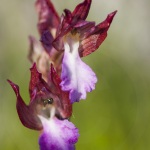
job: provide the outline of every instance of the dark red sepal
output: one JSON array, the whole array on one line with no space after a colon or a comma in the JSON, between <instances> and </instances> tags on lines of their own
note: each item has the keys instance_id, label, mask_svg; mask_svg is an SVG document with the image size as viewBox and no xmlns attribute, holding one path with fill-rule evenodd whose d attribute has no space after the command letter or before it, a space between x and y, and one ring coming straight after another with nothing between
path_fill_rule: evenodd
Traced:
<instances>
[{"instance_id":1,"label":"dark red sepal","mask_svg":"<svg viewBox=\"0 0 150 150\"><path fill-rule=\"evenodd\" d=\"M80 20L85 20L87 17L90 9L91 3L92 0L83 0L85 1L76 6L75 10L72 12L72 16L74 20L74 21L78 20L82 19Z\"/></svg>"},{"instance_id":2,"label":"dark red sepal","mask_svg":"<svg viewBox=\"0 0 150 150\"><path fill-rule=\"evenodd\" d=\"M115 15L117 12L118 11L113 11L115 12L110 13L104 21L96 26L95 25L95 29L91 32L90 32L88 37L82 40L79 48L79 52L81 57L87 56L88 55L95 51L95 50L99 48L99 47L105 39L107 36L107 32Z\"/></svg>"},{"instance_id":3,"label":"dark red sepal","mask_svg":"<svg viewBox=\"0 0 150 150\"><path fill-rule=\"evenodd\" d=\"M35 95L37 96L39 92L43 91L44 89L44 93L42 94L46 95L48 91L49 94L51 91L48 85L44 80L42 77L42 74L38 72L37 67L36 69L36 65L35 62L31 68L30 67L31 75L29 86L30 99L31 101L35 99Z\"/></svg>"},{"instance_id":4,"label":"dark red sepal","mask_svg":"<svg viewBox=\"0 0 150 150\"><path fill-rule=\"evenodd\" d=\"M62 91L60 86L61 80L59 76L57 74L52 64L51 65L51 79L54 84L56 88L55 91L59 98L59 103L60 107L57 108L60 113L61 117L63 118L67 118L71 117L72 113L72 106L71 102L69 98L69 92Z\"/></svg>"},{"instance_id":5,"label":"dark red sepal","mask_svg":"<svg viewBox=\"0 0 150 150\"><path fill-rule=\"evenodd\" d=\"M9 83L13 89L16 94L17 98L16 108L18 113L18 115L20 119L20 120L25 127L36 130L42 130L43 127L42 126L41 122L37 116L34 110L33 108L32 110L32 105L31 103L28 107L22 99L22 97L20 95L19 89L18 85L14 84L12 81L8 80Z\"/></svg>"},{"instance_id":6,"label":"dark red sepal","mask_svg":"<svg viewBox=\"0 0 150 150\"><path fill-rule=\"evenodd\" d=\"M55 28L55 30L58 26L60 21L59 18L58 14L55 9L52 3L51 4L51 0L37 0L35 4L39 17L38 28L40 34L41 34L45 31L48 30L52 31L51 30Z\"/></svg>"},{"instance_id":7,"label":"dark red sepal","mask_svg":"<svg viewBox=\"0 0 150 150\"><path fill-rule=\"evenodd\" d=\"M64 35L72 29L77 22L81 20L85 20L88 15L91 4L91 0L83 0L85 1L77 5L73 12L71 14L71 11L67 9L64 10L65 15L64 16L62 15L61 19L62 21L58 28L57 35L59 35L59 37L60 37Z\"/></svg>"},{"instance_id":8,"label":"dark red sepal","mask_svg":"<svg viewBox=\"0 0 150 150\"><path fill-rule=\"evenodd\" d=\"M62 42L62 37L72 30L74 27L79 25L79 22L81 25L81 21L86 19L87 15L88 15L91 4L91 0L84 0L84 2L83 2L76 6L76 7L72 13L71 12L70 10L66 9L64 10L65 16L63 14L61 17L62 22L61 23L58 28L57 32L57 36L55 40L52 43L52 44L55 48L57 50L62 50L64 49L63 40Z\"/></svg>"}]
</instances>

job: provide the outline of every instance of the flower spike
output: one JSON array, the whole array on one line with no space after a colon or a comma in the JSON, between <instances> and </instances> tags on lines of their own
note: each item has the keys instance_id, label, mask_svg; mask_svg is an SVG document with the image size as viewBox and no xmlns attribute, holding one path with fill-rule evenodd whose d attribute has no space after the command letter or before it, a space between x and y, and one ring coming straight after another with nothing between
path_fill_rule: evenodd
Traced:
<instances>
[{"instance_id":1,"label":"flower spike","mask_svg":"<svg viewBox=\"0 0 150 150\"><path fill-rule=\"evenodd\" d=\"M39 145L41 150L75 150L75 144L78 140L79 136L78 129L74 125L74 124L68 121L72 114L72 105L74 102L78 102L82 99L86 99L87 92L90 92L95 89L95 85L97 81L96 75L90 67L83 62L81 58L86 56L97 50L107 36L108 30L117 11L115 11L109 14L104 21L96 25L94 21L86 21L90 9L92 0L85 0L76 6L74 10L65 9L60 18L51 1L52 0L36 0L35 6L38 14L38 22L37 26L40 36L40 41L36 40L32 35L29 38L30 45L29 50L29 59L33 65L30 69L31 75L29 86L29 90L30 100L27 106L20 95L19 86L8 80L15 93L17 98L16 107L20 120L25 127L36 130L40 130Z\"/></svg>"}]
</instances>

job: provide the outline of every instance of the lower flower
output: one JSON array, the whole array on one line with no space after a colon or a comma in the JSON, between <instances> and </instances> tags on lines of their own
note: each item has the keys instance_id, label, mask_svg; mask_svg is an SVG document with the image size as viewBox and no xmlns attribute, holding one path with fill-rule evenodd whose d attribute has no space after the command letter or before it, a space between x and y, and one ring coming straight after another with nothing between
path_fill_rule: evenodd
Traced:
<instances>
[{"instance_id":1,"label":"lower flower","mask_svg":"<svg viewBox=\"0 0 150 150\"><path fill-rule=\"evenodd\" d=\"M31 69L30 68L31 74L31 78L29 86L30 100L29 105L26 105L21 96L19 90L19 86L13 83L12 81L8 80L8 81L12 87L16 95L17 99L17 101L16 106L19 118L23 125L28 128L40 131L41 133L39 140L40 150L74 150L75 148L74 144L78 141L79 133L78 135L78 130L74 125L74 124L68 121L68 118L70 118L72 114L72 105L69 98L69 93L62 91L60 85L59 85L61 81L55 70L51 64L50 74L51 86L46 82L42 79L42 74L38 72L36 68L36 64L35 63Z\"/></svg>"},{"instance_id":2,"label":"lower flower","mask_svg":"<svg viewBox=\"0 0 150 150\"><path fill-rule=\"evenodd\" d=\"M53 113L52 111L55 109L51 109L51 117L50 118L46 118L42 116L39 116L40 119L42 123L43 127L43 131L39 139L40 150L75 150L75 146L74 145L78 140L79 135L78 133L78 129L70 122L66 119L64 120L60 120L56 118L56 117L52 115L56 113Z\"/></svg>"}]
</instances>

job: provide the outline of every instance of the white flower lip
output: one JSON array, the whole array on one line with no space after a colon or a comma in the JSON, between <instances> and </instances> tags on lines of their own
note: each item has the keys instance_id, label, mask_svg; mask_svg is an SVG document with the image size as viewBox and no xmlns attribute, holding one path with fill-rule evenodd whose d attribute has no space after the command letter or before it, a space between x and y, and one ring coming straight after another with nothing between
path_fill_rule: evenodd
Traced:
<instances>
[{"instance_id":1,"label":"white flower lip","mask_svg":"<svg viewBox=\"0 0 150 150\"><path fill-rule=\"evenodd\" d=\"M61 77L62 81L61 84L62 90L66 91L70 91L70 98L72 103L75 102L79 101L80 99L84 99L86 98L86 94L87 92L91 92L94 88L95 90L95 84L97 81L96 75L95 74L89 66L84 63L81 59L79 55L78 48L79 50L79 35L77 34L73 34L69 33L69 34L65 36L64 41L64 48L65 48L63 60L62 65L62 72Z\"/></svg>"},{"instance_id":2,"label":"white flower lip","mask_svg":"<svg viewBox=\"0 0 150 150\"><path fill-rule=\"evenodd\" d=\"M64 150L74 150L74 145L77 141L79 136L78 131L78 130L74 125L74 124L70 122L66 119L64 120L60 120L55 117L55 109L53 106L50 110L50 114L51 114L50 118L46 118L40 115L38 116L40 119L42 123L43 127L43 131L39 139L39 141L40 149L43 150L57 149Z\"/></svg>"}]
</instances>

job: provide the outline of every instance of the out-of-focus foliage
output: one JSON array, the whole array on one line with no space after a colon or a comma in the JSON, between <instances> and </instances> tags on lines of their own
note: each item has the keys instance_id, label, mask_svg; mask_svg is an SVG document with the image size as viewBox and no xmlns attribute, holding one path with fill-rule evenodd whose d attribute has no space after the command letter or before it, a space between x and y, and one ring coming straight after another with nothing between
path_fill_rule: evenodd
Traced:
<instances>
[{"instance_id":1,"label":"out-of-focus foliage","mask_svg":"<svg viewBox=\"0 0 150 150\"><path fill-rule=\"evenodd\" d=\"M108 37L99 49L94 53L84 59L93 69L96 72L98 79L96 90L89 94L87 100L75 104L72 120L79 129L80 133L79 141L76 146L78 150L146 150L150 149L150 89L149 85L150 81L150 45L149 41L150 37L150 19L150 4L149 0L132 0L128 1L124 0L93 0L88 20L94 20L98 23L102 21L106 16L109 13L117 9L118 13L114 19L109 31ZM30 74L29 69L31 65L27 59L28 49L28 35L32 34L38 37L36 26L37 18L33 0L1 0L0 5L0 150L38 150L38 133L23 127L18 118L15 108L16 96L6 81L8 78L20 85L21 93L25 101L28 103L29 99L28 90L28 86ZM81 0L57 0L53 1L60 14L64 8L68 8L72 10Z\"/></svg>"}]
</instances>

